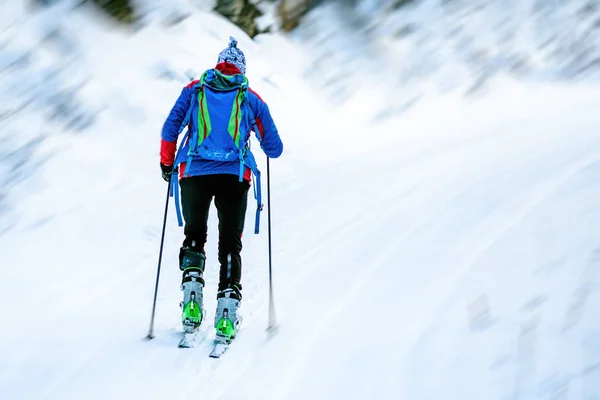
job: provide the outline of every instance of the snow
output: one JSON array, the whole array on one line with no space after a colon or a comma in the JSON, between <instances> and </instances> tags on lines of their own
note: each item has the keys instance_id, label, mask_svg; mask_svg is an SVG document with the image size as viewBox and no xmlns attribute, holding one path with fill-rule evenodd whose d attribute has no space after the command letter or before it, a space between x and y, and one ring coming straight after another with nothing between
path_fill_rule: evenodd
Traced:
<instances>
[{"instance_id":1,"label":"snow","mask_svg":"<svg viewBox=\"0 0 600 400\"><path fill-rule=\"evenodd\" d=\"M597 115L600 93L594 83L520 82L501 74L491 81L486 95L465 98L460 92L430 93L401 114L373 120L383 102L367 78L342 109L314 88L314 55L305 44L279 35L262 35L252 42L220 16L181 4L190 15L179 24L166 27L153 21L133 34L112 27L88 6L79 6L57 25L73 43L67 50L47 49L43 24L22 17L23 3L0 3L1 14L13 32L0 43L0 63L28 54L27 63L0 74L2 112L13 103L11 96L34 102L3 121L0 130L4 202L0 206L0 399L282 399L546 399L600 399L600 275L600 128ZM204 325L205 340L193 349L177 349L180 332L178 251L183 235L170 206L155 325L155 340L143 341L149 323L166 192L158 166L158 137L165 117L188 78L211 66L232 34L247 54L249 83L268 102L285 144L284 156L271 162L274 288L278 332L268 334L268 272L266 212L260 235L253 235L254 204L250 200L244 242L244 326L238 338L222 359L209 359L212 326ZM54 101L45 99L35 77L50 69L59 71L49 95L72 87L71 107L94 120L81 130L68 123L78 112L47 119ZM217 221L214 211L210 218L205 297L209 323L214 315L218 264L216 260ZM254 141L259 166L266 175L266 164Z\"/></svg>"},{"instance_id":2,"label":"snow","mask_svg":"<svg viewBox=\"0 0 600 400\"><path fill-rule=\"evenodd\" d=\"M428 95L461 91L470 95L484 93L494 87L494 80L505 75L532 82L597 81L600 43L600 8L595 1L491 0L413 0L400 7L394 7L395 0L343 1L328 2L307 16L294 36L299 38L315 56L313 66L306 73L309 83L339 107L346 108L348 101L354 100L356 86L371 87L379 94L371 97L371 107L379 110L378 116L397 115ZM357 7L349 7L353 3L358 3Z\"/></svg>"}]
</instances>

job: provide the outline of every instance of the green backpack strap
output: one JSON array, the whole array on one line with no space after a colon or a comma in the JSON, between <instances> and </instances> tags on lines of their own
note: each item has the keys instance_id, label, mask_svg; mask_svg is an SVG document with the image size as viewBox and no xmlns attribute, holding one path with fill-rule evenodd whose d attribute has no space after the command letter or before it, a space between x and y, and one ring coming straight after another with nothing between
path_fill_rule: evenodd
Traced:
<instances>
[{"instance_id":1,"label":"green backpack strap","mask_svg":"<svg viewBox=\"0 0 600 400\"><path fill-rule=\"evenodd\" d=\"M205 83L208 72L207 70L201 77L199 82L195 87L194 95L198 91L197 95L199 112L198 113L198 129L192 131L189 140L188 157L184 174L184 176L189 176L189 172L190 166L193 160L193 153L202 142L211 132L212 128L206 102L205 89ZM189 114L194 105L194 98L190 103L190 109ZM202 130L202 136L200 136L200 130Z\"/></svg>"}]
</instances>

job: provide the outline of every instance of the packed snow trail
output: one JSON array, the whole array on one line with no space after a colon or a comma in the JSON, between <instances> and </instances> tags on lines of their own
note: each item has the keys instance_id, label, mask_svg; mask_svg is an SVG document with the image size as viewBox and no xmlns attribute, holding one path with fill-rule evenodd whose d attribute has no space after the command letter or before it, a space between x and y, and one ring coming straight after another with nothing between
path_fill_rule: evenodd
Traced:
<instances>
[{"instance_id":1,"label":"packed snow trail","mask_svg":"<svg viewBox=\"0 0 600 400\"><path fill-rule=\"evenodd\" d=\"M300 78L301 51L280 38L267 36L247 45L251 84L268 101L286 146L283 157L272 162L273 259L276 307L279 329L275 336L266 334L268 294L266 212L260 237L247 232L243 243L244 327L222 360L210 359L218 267L216 259L216 215L211 214L205 296L208 315L201 333L208 336L193 349L177 349L180 333L178 250L182 237L171 206L157 308L154 341L144 341L150 314L165 192L158 165L158 134L162 121L182 87L180 82L157 80L153 69L156 57L167 57L178 65L190 65L198 57L173 38L203 36L201 65L209 66L231 32L230 24L204 13L166 32L149 29L126 40L117 34L106 35L84 15L77 14L70 22L99 49L111 49L117 59L93 51L88 55L93 74L98 77L85 94L109 99L93 130L77 136L53 136L45 150L60 149L60 156L50 158L40 173L23 180L15 210L19 223L0 239L0 398L5 399L333 399L369 399L383 396L394 399L591 399L600 396L600 323L597 317L600 257L600 128L597 118L600 91L583 87L524 86L500 80L488 96L472 101L457 97L431 98L400 117L374 124L357 109L337 109L309 90ZM246 227L252 227L254 215L250 200ZM320 123L313 126L304 120L308 114ZM211 36L201 31L201 26L211 26ZM267 60L278 60L276 70Z\"/></svg>"}]
</instances>

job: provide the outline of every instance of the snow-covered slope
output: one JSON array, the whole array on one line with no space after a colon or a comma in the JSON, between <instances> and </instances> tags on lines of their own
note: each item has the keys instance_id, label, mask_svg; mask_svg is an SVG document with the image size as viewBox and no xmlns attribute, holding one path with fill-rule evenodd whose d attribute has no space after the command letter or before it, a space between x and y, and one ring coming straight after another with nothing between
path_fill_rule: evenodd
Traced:
<instances>
[{"instance_id":1,"label":"snow-covered slope","mask_svg":"<svg viewBox=\"0 0 600 400\"><path fill-rule=\"evenodd\" d=\"M77 104L96 118L82 131L66 129L64 121L48 121L42 101L22 110L1 126L0 136L9 153L15 142L32 136L37 151L30 157L39 168L22 167L7 197L8 211L1 213L12 226L0 237L0 399L593 399L600 396L600 128L595 105L600 101L597 87L549 84L524 85L498 78L488 96L467 103L460 95L431 96L402 115L378 123L371 123L377 91L366 87L362 98L341 110L313 91L303 75L314 63L303 47L276 35L247 40L221 17L197 11L182 23L168 28L153 23L132 36L118 29L107 30L103 20L84 5L62 20L62 29L77 32L78 71L88 77L77 91ZM182 234L170 212L153 342L144 341L150 315L166 187L158 168L158 136L167 113L187 78L212 65L231 33L238 38L247 55L250 84L268 101L286 146L284 156L272 162L273 264L278 332L273 337L267 334L267 234L244 236L244 327L236 342L220 361L208 358L210 339L189 350L178 349L180 274L176 260ZM206 302L209 322L216 304L216 216L211 214L208 247ZM43 67L42 45L29 46L13 37L4 48L29 53L21 72L35 75ZM25 17L11 25L13 30L35 36ZM66 74L60 87L83 76ZM16 172L8 166L2 174L12 177ZM253 225L251 206L246 226Z\"/></svg>"},{"instance_id":2,"label":"snow-covered slope","mask_svg":"<svg viewBox=\"0 0 600 400\"><path fill-rule=\"evenodd\" d=\"M306 74L310 83L342 107L357 100L356 87L368 87L380 93L371 105L377 118L398 114L428 94L458 91L469 94L481 93L494 86L494 79L506 76L532 81L598 80L600 73L600 3L595 0L570 1L536 0L408 0L404 6L392 7L398 0L369 0L327 2L309 13L293 37L300 39L315 56L315 64Z\"/></svg>"}]
</instances>

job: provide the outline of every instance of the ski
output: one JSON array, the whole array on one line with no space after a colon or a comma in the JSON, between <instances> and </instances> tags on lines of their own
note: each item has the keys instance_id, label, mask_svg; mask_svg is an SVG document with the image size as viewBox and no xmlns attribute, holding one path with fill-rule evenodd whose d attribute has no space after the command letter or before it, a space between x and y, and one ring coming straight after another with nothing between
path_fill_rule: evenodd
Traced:
<instances>
[{"instance_id":1,"label":"ski","mask_svg":"<svg viewBox=\"0 0 600 400\"><path fill-rule=\"evenodd\" d=\"M179 348L190 348L194 346L195 345L198 333L198 327L191 332L183 332L183 335L178 345Z\"/></svg>"},{"instance_id":2,"label":"ski","mask_svg":"<svg viewBox=\"0 0 600 400\"><path fill-rule=\"evenodd\" d=\"M209 356L209 357L214 358L220 358L227 350L232 341L232 340L227 341L226 337L221 337L217 336L215 340L213 348Z\"/></svg>"},{"instance_id":3,"label":"ski","mask_svg":"<svg viewBox=\"0 0 600 400\"><path fill-rule=\"evenodd\" d=\"M201 326L190 332L182 332L182 336L178 345L179 348L192 348L203 342L207 338L208 334L208 329L203 329Z\"/></svg>"}]
</instances>

